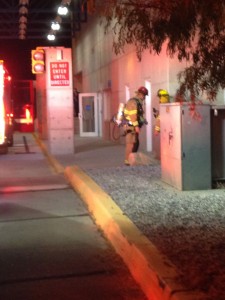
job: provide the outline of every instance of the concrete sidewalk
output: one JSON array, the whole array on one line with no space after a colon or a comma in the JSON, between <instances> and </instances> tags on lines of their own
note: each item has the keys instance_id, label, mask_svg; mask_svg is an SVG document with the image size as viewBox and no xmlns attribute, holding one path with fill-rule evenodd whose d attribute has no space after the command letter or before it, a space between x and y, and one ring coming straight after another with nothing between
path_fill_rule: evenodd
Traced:
<instances>
[{"instance_id":1,"label":"concrete sidewalk","mask_svg":"<svg viewBox=\"0 0 225 300\"><path fill-rule=\"evenodd\" d=\"M147 299L121 259L99 229L94 223L84 203L65 178L64 173L56 174L48 162L31 134L15 132L15 145L9 148L9 154L0 156L0 234L1 238L0 255L1 270L0 275L0 300L7 300L52 300L66 300L125 299ZM25 149L23 141L24 136L27 140L27 145L29 149Z\"/></svg>"},{"instance_id":2,"label":"concrete sidewalk","mask_svg":"<svg viewBox=\"0 0 225 300\"><path fill-rule=\"evenodd\" d=\"M99 138L75 138L75 153L72 155L58 155L54 157L49 154L45 143L39 139L35 134L34 137L49 161L58 173L64 173L66 177L74 189L81 197L86 204L88 209L96 223L101 229L114 247L117 253L121 256L128 267L132 275L139 284L148 298L152 300L193 300L204 299L204 295L194 291L188 290L179 283L179 275L175 267L167 258L162 256L156 248L133 223L104 190L92 179L87 174L84 170L87 168L92 169L98 168L103 174L105 169L112 167L123 167L124 146L107 141L103 141ZM159 163L150 155L148 155L152 164Z\"/></svg>"}]
</instances>

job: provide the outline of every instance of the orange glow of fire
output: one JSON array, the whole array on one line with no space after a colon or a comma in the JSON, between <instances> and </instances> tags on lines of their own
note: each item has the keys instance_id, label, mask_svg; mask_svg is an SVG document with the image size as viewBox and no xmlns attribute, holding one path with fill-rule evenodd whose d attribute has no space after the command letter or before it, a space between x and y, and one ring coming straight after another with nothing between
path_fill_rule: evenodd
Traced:
<instances>
[{"instance_id":1,"label":"orange glow of fire","mask_svg":"<svg viewBox=\"0 0 225 300\"><path fill-rule=\"evenodd\" d=\"M32 123L32 117L29 109L27 108L25 109L26 123L28 124Z\"/></svg>"}]
</instances>

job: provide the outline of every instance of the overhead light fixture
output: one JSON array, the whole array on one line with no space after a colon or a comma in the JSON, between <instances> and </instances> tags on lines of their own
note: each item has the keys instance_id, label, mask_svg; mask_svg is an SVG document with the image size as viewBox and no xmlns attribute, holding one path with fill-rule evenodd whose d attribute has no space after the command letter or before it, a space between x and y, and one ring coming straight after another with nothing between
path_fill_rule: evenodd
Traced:
<instances>
[{"instance_id":1,"label":"overhead light fixture","mask_svg":"<svg viewBox=\"0 0 225 300\"><path fill-rule=\"evenodd\" d=\"M19 14L22 15L27 15L28 14L28 10L26 6L21 6L19 9Z\"/></svg>"},{"instance_id":2,"label":"overhead light fixture","mask_svg":"<svg viewBox=\"0 0 225 300\"><path fill-rule=\"evenodd\" d=\"M19 29L21 29L25 30L27 27L26 23L20 23L19 25Z\"/></svg>"},{"instance_id":3,"label":"overhead light fixture","mask_svg":"<svg viewBox=\"0 0 225 300\"><path fill-rule=\"evenodd\" d=\"M54 30L58 31L60 28L60 24L57 22L52 22L51 26L52 30Z\"/></svg>"},{"instance_id":4,"label":"overhead light fixture","mask_svg":"<svg viewBox=\"0 0 225 300\"><path fill-rule=\"evenodd\" d=\"M67 6L61 5L60 5L58 9L58 13L59 15L64 16L68 14L69 10Z\"/></svg>"},{"instance_id":5,"label":"overhead light fixture","mask_svg":"<svg viewBox=\"0 0 225 300\"><path fill-rule=\"evenodd\" d=\"M47 39L51 41L54 41L55 39L55 35L53 33L49 33L47 36Z\"/></svg>"},{"instance_id":6,"label":"overhead light fixture","mask_svg":"<svg viewBox=\"0 0 225 300\"><path fill-rule=\"evenodd\" d=\"M19 33L19 39L22 40L26 39L26 38L25 34L21 33Z\"/></svg>"},{"instance_id":7,"label":"overhead light fixture","mask_svg":"<svg viewBox=\"0 0 225 300\"><path fill-rule=\"evenodd\" d=\"M51 23L51 30L49 34L47 35L47 39L51 41L54 41L56 37L55 35L58 30L60 29L62 21L62 17L66 16L69 12L69 5L71 4L71 0L62 0L61 3L61 4L58 8L57 12L58 14L55 19L56 20Z\"/></svg>"},{"instance_id":8,"label":"overhead light fixture","mask_svg":"<svg viewBox=\"0 0 225 300\"><path fill-rule=\"evenodd\" d=\"M26 35L26 31L24 29L20 29L19 34L24 35Z\"/></svg>"},{"instance_id":9,"label":"overhead light fixture","mask_svg":"<svg viewBox=\"0 0 225 300\"><path fill-rule=\"evenodd\" d=\"M20 15L19 22L20 23L27 23L27 17L26 17L22 15L21 17Z\"/></svg>"},{"instance_id":10,"label":"overhead light fixture","mask_svg":"<svg viewBox=\"0 0 225 300\"><path fill-rule=\"evenodd\" d=\"M27 22L28 8L29 4L29 0L19 0L19 39L24 40L26 37L26 31L27 25L26 27Z\"/></svg>"}]
</instances>

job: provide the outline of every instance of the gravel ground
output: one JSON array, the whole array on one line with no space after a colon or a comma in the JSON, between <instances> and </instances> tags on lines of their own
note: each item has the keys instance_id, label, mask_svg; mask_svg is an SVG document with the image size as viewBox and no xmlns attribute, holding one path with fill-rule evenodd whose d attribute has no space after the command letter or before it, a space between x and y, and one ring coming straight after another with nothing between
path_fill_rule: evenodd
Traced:
<instances>
[{"instance_id":1,"label":"gravel ground","mask_svg":"<svg viewBox=\"0 0 225 300\"><path fill-rule=\"evenodd\" d=\"M179 191L161 181L160 169L160 165L147 165L149 166L121 167L114 167L105 169L87 168L83 168L86 173L110 195L115 202L142 232L156 245L158 249L170 259L180 272L180 278L182 283L188 288L201 290L207 295L205 300L225 300L225 189L218 189L199 191Z\"/></svg>"}]
</instances>

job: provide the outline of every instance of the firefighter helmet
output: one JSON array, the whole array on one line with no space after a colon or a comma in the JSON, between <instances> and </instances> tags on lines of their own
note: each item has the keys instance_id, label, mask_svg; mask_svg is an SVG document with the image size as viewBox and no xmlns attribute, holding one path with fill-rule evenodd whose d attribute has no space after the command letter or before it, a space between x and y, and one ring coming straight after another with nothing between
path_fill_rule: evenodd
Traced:
<instances>
[{"instance_id":1,"label":"firefighter helmet","mask_svg":"<svg viewBox=\"0 0 225 300\"><path fill-rule=\"evenodd\" d=\"M140 88L139 86L138 93L144 94L142 95L146 96L148 95L148 89L143 86L141 86Z\"/></svg>"},{"instance_id":2,"label":"firefighter helmet","mask_svg":"<svg viewBox=\"0 0 225 300\"><path fill-rule=\"evenodd\" d=\"M169 96L169 94L167 90L165 89L159 89L157 93L157 95L158 97L163 96Z\"/></svg>"},{"instance_id":3,"label":"firefighter helmet","mask_svg":"<svg viewBox=\"0 0 225 300\"><path fill-rule=\"evenodd\" d=\"M168 103L169 101L169 94L167 90L165 89L159 89L157 93L158 98L159 96L160 103Z\"/></svg>"}]
</instances>

